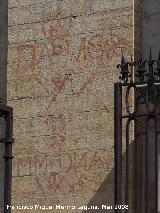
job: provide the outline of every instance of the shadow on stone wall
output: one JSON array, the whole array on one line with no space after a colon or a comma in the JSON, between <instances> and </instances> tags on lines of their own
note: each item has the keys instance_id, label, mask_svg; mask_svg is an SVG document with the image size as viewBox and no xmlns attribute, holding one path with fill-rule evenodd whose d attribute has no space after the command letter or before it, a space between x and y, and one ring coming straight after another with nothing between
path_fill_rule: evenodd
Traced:
<instances>
[{"instance_id":1,"label":"shadow on stone wall","mask_svg":"<svg viewBox=\"0 0 160 213\"><path fill-rule=\"evenodd\" d=\"M97 210L91 210L83 211L83 213L88 212L92 213L93 212L97 213L102 212L115 212L112 210L101 210L103 204L104 205L113 205L114 201L114 168L106 178L99 188L95 194L92 198L87 205L88 207L93 206L98 206L99 209Z\"/></svg>"},{"instance_id":2,"label":"shadow on stone wall","mask_svg":"<svg viewBox=\"0 0 160 213\"><path fill-rule=\"evenodd\" d=\"M115 171L114 166L113 168L107 176L96 192L92 198L88 203L88 207L93 206L98 206L99 210L93 210L93 209L85 211L83 211L83 213L88 212L92 213L93 212L97 213L102 212L114 212L114 190L115 192L114 185L115 178L114 175ZM133 196L131 195L135 194L134 187L135 189L135 144L133 140L133 134L130 134L129 135L129 140L130 140L128 148L129 153L129 157L128 180L129 184L127 188L128 188L129 198L129 213L134 213L133 209L134 203ZM126 205L125 201L125 197L126 169L126 143L125 132L126 134L126 129L125 124L126 126L126 120L123 127L122 138L123 138L122 147L123 152L122 157L122 198L121 205ZM102 209L103 205L107 207L107 206L111 206L112 209L108 210L106 209ZM134 125L134 123L131 123L129 129ZM122 210L123 213L126 210Z\"/></svg>"},{"instance_id":3,"label":"shadow on stone wall","mask_svg":"<svg viewBox=\"0 0 160 213\"><path fill-rule=\"evenodd\" d=\"M88 207L93 206L95 207L96 205L99 209L98 210L90 209L92 210L83 211L83 213L90 212L88 213L93 213L93 212L97 213L102 212L114 212L114 210L113 209L109 210L103 209L102 211L102 207L103 205L110 206L114 207L114 167L109 174L105 179L101 185L98 189L94 196L92 198L87 205ZM124 151L122 158L122 167L124 168L126 160L125 161L126 155L126 154ZM130 145L130 149L133 149L133 147L134 146ZM122 188L124 187L123 185ZM123 181L124 183L124 180Z\"/></svg>"},{"instance_id":4,"label":"shadow on stone wall","mask_svg":"<svg viewBox=\"0 0 160 213\"><path fill-rule=\"evenodd\" d=\"M149 184L145 185L146 178L145 180L146 175L145 170L145 145L146 141L144 139L140 138L138 142L137 151L137 164L135 164L135 145L132 141L129 146L130 157L129 158L129 188L128 186L129 192L129 213L145 213L145 203L146 189L148 192L148 202L147 207L150 213L154 213L155 212L156 196L155 198L156 193L155 171L155 148L154 144L155 142L153 132L151 129L148 141L148 162L147 166L148 170L148 183ZM97 206L100 208L97 210L91 210L83 211L83 213L88 212L93 213L93 212L97 213L102 212L114 212L114 210L101 210L103 205L112 205L113 207L114 201L114 167L112 170L100 186L95 194L89 202L87 207L93 206ZM122 205L125 205L124 198L125 186L126 156L126 152L124 152L122 158ZM135 212L135 199L134 201L135 194L137 199L137 209ZM135 184L137 182L137 194L136 196L135 192ZM135 167L137 174L137 180L136 182L135 179ZM124 212L124 210L121 211Z\"/></svg>"}]
</instances>

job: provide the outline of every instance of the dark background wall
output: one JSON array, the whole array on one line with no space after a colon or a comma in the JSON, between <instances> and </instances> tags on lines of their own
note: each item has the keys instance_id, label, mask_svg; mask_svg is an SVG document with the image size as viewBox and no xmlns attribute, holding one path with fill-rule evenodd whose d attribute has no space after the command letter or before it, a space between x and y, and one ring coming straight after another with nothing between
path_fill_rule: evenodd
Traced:
<instances>
[{"instance_id":1,"label":"dark background wall","mask_svg":"<svg viewBox=\"0 0 160 213\"><path fill-rule=\"evenodd\" d=\"M142 23L143 29L143 34L142 32L143 39L142 37L143 43L143 53L144 57L147 57L149 52L150 47L152 48L153 52L153 56L156 57L160 49L160 21L159 23L160 17L160 1L156 0L143 0L143 25Z\"/></svg>"},{"instance_id":2,"label":"dark background wall","mask_svg":"<svg viewBox=\"0 0 160 213\"><path fill-rule=\"evenodd\" d=\"M7 61L8 43L8 1L6 0L0 0L0 97L4 103L5 101L6 103L6 97L7 83L6 85L7 79Z\"/></svg>"},{"instance_id":3,"label":"dark background wall","mask_svg":"<svg viewBox=\"0 0 160 213\"><path fill-rule=\"evenodd\" d=\"M155 59L157 59L159 51L160 51L160 1L156 0L143 0L142 19L142 42L143 40L142 47L142 53L145 59L147 59L149 54L149 49L152 48L152 52L154 60ZM159 196L160 194L160 186L159 184L158 191ZM160 177L160 167L159 170L159 176L158 180ZM153 138L151 142L153 143ZM160 203L160 198L159 200L159 205ZM160 157L160 152L159 155ZM160 210L160 205L159 208ZM160 163L160 160L159 161Z\"/></svg>"},{"instance_id":4,"label":"dark background wall","mask_svg":"<svg viewBox=\"0 0 160 213\"><path fill-rule=\"evenodd\" d=\"M0 0L0 101L3 101L1 102L6 103L7 95L7 61L8 43L8 0ZM4 160L3 158L4 148L2 144L0 144L0 212L2 212L3 204L3 194L4 176L4 172L3 174L4 168ZM0 138L1 136L1 130L2 132L1 127L0 128ZM0 126L2 122L0 121Z\"/></svg>"}]
</instances>

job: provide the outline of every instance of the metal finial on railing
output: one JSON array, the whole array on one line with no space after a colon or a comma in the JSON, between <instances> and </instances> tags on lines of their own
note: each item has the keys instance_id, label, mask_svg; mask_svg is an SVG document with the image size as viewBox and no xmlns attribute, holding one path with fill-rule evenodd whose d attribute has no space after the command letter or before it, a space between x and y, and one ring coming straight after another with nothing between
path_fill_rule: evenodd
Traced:
<instances>
[{"instance_id":1,"label":"metal finial on railing","mask_svg":"<svg viewBox=\"0 0 160 213\"><path fill-rule=\"evenodd\" d=\"M131 82L133 82L133 68L134 66L132 54L131 55L131 60L130 64L131 68L131 72L130 76L131 78Z\"/></svg>"},{"instance_id":2,"label":"metal finial on railing","mask_svg":"<svg viewBox=\"0 0 160 213\"><path fill-rule=\"evenodd\" d=\"M133 57L131 53L131 60L129 64L131 68L130 71L130 75L128 76L132 78L131 79L130 82L133 83L134 79L134 74L133 70L134 72L133 68L136 67L136 62L133 61Z\"/></svg>"},{"instance_id":3,"label":"metal finial on railing","mask_svg":"<svg viewBox=\"0 0 160 213\"><path fill-rule=\"evenodd\" d=\"M133 59L132 54L130 60L130 61L125 60L123 53L121 59L121 64L119 64L118 63L117 68L120 68L120 75L119 79L121 79L125 84L128 83L133 83L134 81L134 67L135 69L135 76L137 77L136 82L143 83L143 82L147 83L148 82L153 82L154 80L158 81L156 80L160 81L160 50L159 53L158 58L157 60L153 60L152 55L152 51L150 47L149 57L148 60L143 60L141 55L138 61L133 61Z\"/></svg>"},{"instance_id":4,"label":"metal finial on railing","mask_svg":"<svg viewBox=\"0 0 160 213\"><path fill-rule=\"evenodd\" d=\"M127 83L128 82L129 74L129 65L130 63L125 61L125 59L123 55L122 54L121 60L121 64L119 64L118 63L117 68L120 68L121 69L120 74L121 72L121 76L119 78L125 82L123 83Z\"/></svg>"},{"instance_id":5,"label":"metal finial on railing","mask_svg":"<svg viewBox=\"0 0 160 213\"><path fill-rule=\"evenodd\" d=\"M159 52L158 59L156 61L157 67L156 68L156 72L154 74L158 76L160 79L160 50Z\"/></svg>"},{"instance_id":6,"label":"metal finial on railing","mask_svg":"<svg viewBox=\"0 0 160 213\"><path fill-rule=\"evenodd\" d=\"M153 68L155 60L152 59L152 51L150 47L150 51L148 63L149 68L148 75L148 80L150 81L154 80L154 75Z\"/></svg>"},{"instance_id":7,"label":"metal finial on railing","mask_svg":"<svg viewBox=\"0 0 160 213\"><path fill-rule=\"evenodd\" d=\"M138 62L136 64L137 69L136 72L136 77L137 77L141 80L139 81L144 81L144 78L146 71L145 67L147 62L145 59L143 62L142 57L141 55L140 58Z\"/></svg>"},{"instance_id":8,"label":"metal finial on railing","mask_svg":"<svg viewBox=\"0 0 160 213\"><path fill-rule=\"evenodd\" d=\"M121 62L121 64L117 66L120 70L122 82L116 82L114 85L114 130L115 176L115 190L114 194L115 199L114 201L115 205L121 205L123 199L126 205L131 204L130 200L135 200L133 207L136 213L139 208L139 204L137 200L137 197L139 193L139 178L142 174L139 171L139 155L145 156L143 164L145 169L144 174L145 176L144 183L140 190L145 192L146 196L150 193L150 186L148 183L148 178L150 173L154 173L154 178L152 184L154 186L153 195L153 206L148 206L148 196L145 197L144 202L141 206L142 211L154 212L158 212L158 195L157 191L158 187L158 138L160 130L160 53L159 51L158 61L153 60L151 48L147 60L140 58L137 62L133 62L132 54L130 59L129 67L123 56ZM131 182L134 178L134 193L130 193L129 187ZM154 167L150 168L149 164L152 154L154 159ZM123 154L124 156L123 150L125 150L125 171L124 173ZM133 71L135 70L138 78L134 80ZM131 136L135 147L130 147ZM143 149L139 153L139 149L142 144L143 141ZM132 174L130 174L130 167L133 166ZM132 158L132 154L134 154L134 159L130 160ZM132 148L134 148L133 152L130 152ZM152 133L154 133L154 137L152 137ZM153 149L149 148L153 145ZM117 213L117 209L113 212ZM123 174L124 178L121 178Z\"/></svg>"}]
</instances>

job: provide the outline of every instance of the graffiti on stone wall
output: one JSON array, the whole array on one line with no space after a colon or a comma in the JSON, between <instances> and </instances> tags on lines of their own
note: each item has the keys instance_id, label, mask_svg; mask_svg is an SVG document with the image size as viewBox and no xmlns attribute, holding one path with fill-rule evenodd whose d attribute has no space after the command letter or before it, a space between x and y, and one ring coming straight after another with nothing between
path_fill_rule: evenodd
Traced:
<instances>
[{"instance_id":1,"label":"graffiti on stone wall","mask_svg":"<svg viewBox=\"0 0 160 213\"><path fill-rule=\"evenodd\" d=\"M48 127L51 132L51 135L54 136L59 136L60 140L60 141L64 142L65 141L66 129L66 118L64 114L57 114L59 115L53 114L55 115L46 116L45 123L46 123ZM59 145L60 147L60 144Z\"/></svg>"},{"instance_id":2,"label":"graffiti on stone wall","mask_svg":"<svg viewBox=\"0 0 160 213\"><path fill-rule=\"evenodd\" d=\"M52 100L46 110L47 111L56 99L59 93L64 90L65 86L72 81L72 76L70 75L74 72L81 72L81 63L85 62L89 63L87 67L90 68L90 62L94 64L97 69L95 69L98 73L98 64L108 63L107 59L111 59L113 55L117 56L120 52L118 48L120 43L123 46L130 44L127 38L114 35L110 36L110 38L108 41L103 35L97 35L95 36L90 36L80 39L79 45L76 49L69 38L66 37L59 40L55 39L39 42L39 44L33 43L22 45L16 47L17 57L17 70L24 70L34 73L37 66L41 66L41 61L51 59L52 66L53 72L57 71L57 66L54 67L54 62L56 65L57 61L52 60L56 57L67 56L65 60L71 60L71 65L72 63L73 68L69 68L70 71L66 75L67 66L67 62L62 60L64 64L62 65L65 66L61 68L61 73L62 71L61 77L57 78L52 76L49 78L44 76L43 78L37 75L33 77L41 87L43 87L46 93L45 96L51 96ZM76 88L76 92L80 92L87 90L89 90L96 77L96 73L92 73L89 77L84 75L83 84L80 86L79 91ZM51 85L48 89L47 85ZM75 53L71 51L75 50ZM110 39L113 37L115 39ZM85 64L85 69L87 68ZM51 70L48 71L51 73ZM74 64L75 60L76 64Z\"/></svg>"},{"instance_id":3,"label":"graffiti on stone wall","mask_svg":"<svg viewBox=\"0 0 160 213\"><path fill-rule=\"evenodd\" d=\"M112 161L111 152L105 149L78 151L73 150L69 152L62 152L62 147L64 146L66 138L66 118L65 114L61 113L52 112L52 116L47 113L51 107L57 101L59 93L62 93L67 85L72 82L73 78L72 74L75 72L80 72L85 70L80 70L82 66L77 66L81 64L86 64L85 69L94 63L97 68L99 66L106 67L105 65L112 57L120 54L120 44L123 46L129 46L129 40L125 37L112 34L105 36L102 34L97 35L77 36L73 42L71 36L64 36L68 33L67 28L63 23L57 23L56 27L52 25L46 27L45 24L41 29L45 40L37 42L31 42L28 44L20 45L16 47L16 54L17 70L30 70L33 74L36 70L36 68L41 66L41 62L48 60L54 72L55 66L57 62L54 58L66 57L66 60L63 65L61 77L56 77L50 76L50 78L35 76L36 81L44 88L45 94L48 97L52 97L46 108L44 114L45 118L45 123L48 127L49 131L51 135L59 137L59 141L58 145L60 154L51 155L47 154L32 156L20 157L15 159L16 170L14 176L16 177L29 176L33 176L35 179L36 190L38 194L44 196L74 192L81 192L85 191L91 187L96 190L102 182L105 175L104 172L106 165L113 164L113 162L107 162L108 160ZM78 93L89 91L97 76L98 69L90 75L85 76L79 88ZM68 60L72 67L67 69ZM61 39L57 39L60 35Z\"/></svg>"},{"instance_id":4,"label":"graffiti on stone wall","mask_svg":"<svg viewBox=\"0 0 160 213\"><path fill-rule=\"evenodd\" d=\"M48 129L52 136L58 136L59 140L60 138L60 143L58 143L60 149L62 148L65 142L66 128L66 118L65 114L59 113L57 113L53 111L51 115L48 115L49 110L56 100L57 97L59 93L63 91L67 83L72 81L72 78L71 73L74 71L67 69L69 70L65 70L65 74L63 78L59 78L55 79L56 78L51 77L49 81L48 77L45 82L42 82L42 79L38 77L36 77L38 83L43 87L46 92L46 96L51 97L51 100L49 101L44 113L43 111L43 113L45 117L45 124L47 125ZM50 85L49 90L48 88L48 84Z\"/></svg>"},{"instance_id":5,"label":"graffiti on stone wall","mask_svg":"<svg viewBox=\"0 0 160 213\"><path fill-rule=\"evenodd\" d=\"M124 47L129 45L129 41L127 38L118 36L113 34L111 35L109 34L107 38L102 35L95 35L79 38L77 36L77 41L74 41L79 43L79 47L75 47L78 45L69 37L65 37L58 39L52 38L41 42L33 42L29 44L22 44L16 47L16 51L17 59L16 58L17 65L17 69L21 69L25 66L30 69L31 68L34 72L35 67L39 65L41 60L48 59L53 59L54 57L69 56L73 61L78 62L88 61L89 62L96 62L96 64L105 64L107 60L111 59L114 55L116 56L120 54L120 47ZM50 33L46 30L42 28L44 34L52 34L52 30ZM26 63L20 63L23 61Z\"/></svg>"},{"instance_id":6,"label":"graffiti on stone wall","mask_svg":"<svg viewBox=\"0 0 160 213\"><path fill-rule=\"evenodd\" d=\"M49 73L57 71L56 61L54 61L54 58L66 56L66 60L62 60L63 65L61 68L61 72L63 72L60 77L57 78L52 76L47 77L43 76L43 78L37 75L33 77L41 87L43 87L46 94L44 95L52 97L52 99L48 106L46 110L47 111L57 98L58 94L63 91L67 84L72 83L72 72L83 72L83 70L79 70L82 68L81 63L86 62L89 64L84 66L86 70L86 66L90 69L90 65L94 63L95 71L89 77L84 75L83 83L78 90L75 91L80 93L86 90L89 90L93 83L96 78L96 73L98 70L98 65L106 64L108 59L112 59L112 55L117 55L120 53L119 48L119 44L126 46L128 46L129 42L127 38L114 35L110 35L108 39L102 35L94 35L80 38L78 47L70 38L66 37L59 39L53 39L48 39L38 43L34 42L29 44L20 45L16 47L17 63L17 70L21 70L25 69L27 73L27 69L32 73L36 70L37 66L41 66L43 60L49 60L53 66L50 66L52 70L49 70ZM44 35L50 33L51 37L52 30L47 31L46 29L43 29ZM67 64L71 64L73 68L67 68ZM46 86L51 85L48 87Z\"/></svg>"},{"instance_id":7,"label":"graffiti on stone wall","mask_svg":"<svg viewBox=\"0 0 160 213\"><path fill-rule=\"evenodd\" d=\"M91 181L95 183L97 180L97 169L100 173L101 169L103 172L107 165L108 155L111 155L110 151L103 149L99 149L97 150L89 150L81 151L83 150L78 150L67 152L60 154L44 154L32 156L28 156L20 157L15 159L15 165L16 169L14 173L14 177L29 176L34 175L35 179L37 193L40 195L49 195L58 194L64 192L76 192L85 190L86 185ZM101 182L100 178L98 181Z\"/></svg>"},{"instance_id":8,"label":"graffiti on stone wall","mask_svg":"<svg viewBox=\"0 0 160 213\"><path fill-rule=\"evenodd\" d=\"M67 31L69 31L65 24L63 23L61 23L63 22L59 20L55 21L57 22L53 27L53 24L50 24L46 26L47 25L42 26L41 31L43 34L45 39L46 38L55 39L66 36L66 34L67 36L69 32Z\"/></svg>"},{"instance_id":9,"label":"graffiti on stone wall","mask_svg":"<svg viewBox=\"0 0 160 213\"><path fill-rule=\"evenodd\" d=\"M48 105L46 109L46 111L50 108L53 102L57 100L56 99L59 93L60 93L64 90L66 85L70 82L71 84L72 80L72 74L73 70L71 69L65 69L64 74L64 76L56 78L50 77L51 76L47 77L49 78L43 77L43 79L37 76L35 78L38 84L42 87L45 92L45 96L53 98L51 100L51 101Z\"/></svg>"}]
</instances>

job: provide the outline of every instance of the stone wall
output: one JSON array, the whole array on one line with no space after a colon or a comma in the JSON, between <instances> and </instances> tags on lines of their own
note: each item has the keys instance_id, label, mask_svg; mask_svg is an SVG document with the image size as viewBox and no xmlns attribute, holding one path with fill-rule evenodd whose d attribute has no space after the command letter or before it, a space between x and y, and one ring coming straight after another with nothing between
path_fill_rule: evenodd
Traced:
<instances>
[{"instance_id":1,"label":"stone wall","mask_svg":"<svg viewBox=\"0 0 160 213\"><path fill-rule=\"evenodd\" d=\"M150 48L152 48L152 53L154 58L156 59L160 50L160 30L159 26L160 10L160 5L158 1L154 0L153 1L149 0L144 0L143 3L143 25L143 30L142 34L143 38L143 54L147 59Z\"/></svg>"},{"instance_id":2,"label":"stone wall","mask_svg":"<svg viewBox=\"0 0 160 213\"><path fill-rule=\"evenodd\" d=\"M114 145L113 138L114 122L113 118L114 106L113 100L114 96L113 91L114 82L118 80L118 72L115 67L120 61L122 47L125 55L131 54L133 50L134 39L133 18L133 2L129 0L118 0L114 1L104 0L30 0L9 0L9 44L8 67L8 104L14 108L14 133L15 143L13 149L14 158L13 163L12 205L53 205L58 204L76 206L76 212L84 212L77 208L83 205L89 205L113 204L114 180ZM72 210L65 210L61 212L72 212ZM19 212L17 209L12 212Z\"/></svg>"}]
</instances>

